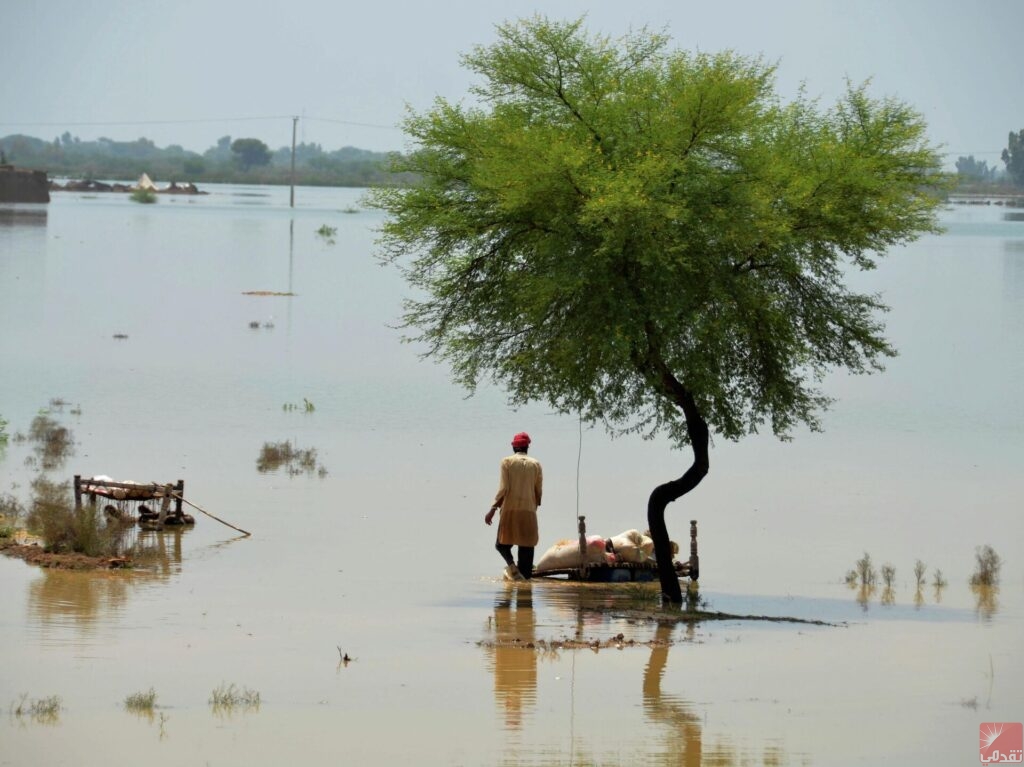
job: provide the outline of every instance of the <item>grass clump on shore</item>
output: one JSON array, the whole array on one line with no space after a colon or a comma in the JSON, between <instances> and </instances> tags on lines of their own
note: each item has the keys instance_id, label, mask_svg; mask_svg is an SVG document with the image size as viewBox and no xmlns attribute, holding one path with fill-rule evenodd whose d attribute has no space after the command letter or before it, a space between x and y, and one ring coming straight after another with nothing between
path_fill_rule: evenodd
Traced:
<instances>
[{"instance_id":1,"label":"grass clump on shore","mask_svg":"<svg viewBox=\"0 0 1024 767\"><path fill-rule=\"evenodd\" d=\"M152 686L148 691L134 693L126 697L124 703L125 709L133 713L152 716L154 712L157 695Z\"/></svg>"},{"instance_id":2,"label":"grass clump on shore","mask_svg":"<svg viewBox=\"0 0 1024 767\"><path fill-rule=\"evenodd\" d=\"M215 711L231 711L237 708L245 710L257 710L260 705L260 692L244 687L240 688L233 684L223 683L212 691L209 703Z\"/></svg>"},{"instance_id":3,"label":"grass clump on shore","mask_svg":"<svg viewBox=\"0 0 1024 767\"><path fill-rule=\"evenodd\" d=\"M26 518L27 527L43 539L46 551L63 553L72 552L94 557L112 556L117 554L123 537L124 526L105 519L98 506L89 504L75 510L68 483L55 483L41 475L32 482L33 495Z\"/></svg>"},{"instance_id":4,"label":"grass clump on shore","mask_svg":"<svg viewBox=\"0 0 1024 767\"><path fill-rule=\"evenodd\" d=\"M23 506L16 496L10 493L0 494L0 538L10 538L14 536L19 522L25 511Z\"/></svg>"}]
</instances>

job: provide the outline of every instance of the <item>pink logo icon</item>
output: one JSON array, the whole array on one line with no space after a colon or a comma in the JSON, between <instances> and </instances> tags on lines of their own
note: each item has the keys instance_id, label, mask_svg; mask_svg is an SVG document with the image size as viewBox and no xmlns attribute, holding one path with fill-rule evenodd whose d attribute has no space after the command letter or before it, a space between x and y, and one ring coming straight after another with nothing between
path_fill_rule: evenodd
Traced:
<instances>
[{"instance_id":1,"label":"pink logo icon","mask_svg":"<svg viewBox=\"0 0 1024 767\"><path fill-rule=\"evenodd\" d=\"M1008 722L996 723L980 723L979 733L980 739L980 761L985 764L1001 764L1006 763L1021 764L1024 759L1024 724Z\"/></svg>"}]
</instances>

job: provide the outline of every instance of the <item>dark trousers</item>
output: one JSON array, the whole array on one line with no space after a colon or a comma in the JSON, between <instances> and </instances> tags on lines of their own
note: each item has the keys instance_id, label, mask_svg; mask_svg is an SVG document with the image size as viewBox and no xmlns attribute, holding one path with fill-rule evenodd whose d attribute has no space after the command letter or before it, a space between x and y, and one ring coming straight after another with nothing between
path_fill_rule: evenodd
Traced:
<instances>
[{"instance_id":1,"label":"dark trousers","mask_svg":"<svg viewBox=\"0 0 1024 767\"><path fill-rule=\"evenodd\" d=\"M528 580L532 578L535 547L518 546L518 563L513 559L512 552L513 545L509 545L496 543L495 548L501 555L508 565L516 564L523 577Z\"/></svg>"}]
</instances>

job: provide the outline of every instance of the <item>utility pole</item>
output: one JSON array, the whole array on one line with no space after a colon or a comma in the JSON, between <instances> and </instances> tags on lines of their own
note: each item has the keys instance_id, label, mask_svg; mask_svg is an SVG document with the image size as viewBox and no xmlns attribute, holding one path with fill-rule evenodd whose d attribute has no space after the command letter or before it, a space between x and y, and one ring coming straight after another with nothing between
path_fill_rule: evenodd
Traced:
<instances>
[{"instance_id":1,"label":"utility pole","mask_svg":"<svg viewBox=\"0 0 1024 767\"><path fill-rule=\"evenodd\" d=\"M295 190L295 163L296 141L296 132L298 119L298 116L293 116L293 132L292 139L291 162L291 167L290 180L291 184L290 193L290 207L294 208Z\"/></svg>"}]
</instances>

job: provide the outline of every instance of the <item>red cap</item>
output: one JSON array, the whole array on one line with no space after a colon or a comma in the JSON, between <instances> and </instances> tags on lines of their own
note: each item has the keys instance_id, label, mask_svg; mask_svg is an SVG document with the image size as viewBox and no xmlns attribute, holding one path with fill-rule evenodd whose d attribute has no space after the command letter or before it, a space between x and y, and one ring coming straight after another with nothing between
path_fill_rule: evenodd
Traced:
<instances>
[{"instance_id":1,"label":"red cap","mask_svg":"<svg viewBox=\"0 0 1024 767\"><path fill-rule=\"evenodd\" d=\"M513 448L524 448L529 446L531 442L530 436L525 432L520 432L514 436L511 443Z\"/></svg>"}]
</instances>

